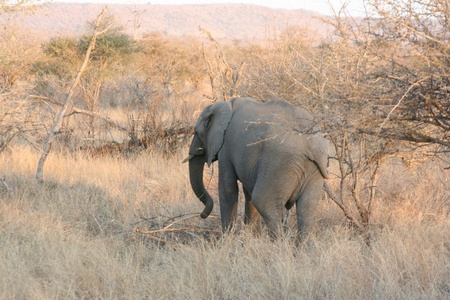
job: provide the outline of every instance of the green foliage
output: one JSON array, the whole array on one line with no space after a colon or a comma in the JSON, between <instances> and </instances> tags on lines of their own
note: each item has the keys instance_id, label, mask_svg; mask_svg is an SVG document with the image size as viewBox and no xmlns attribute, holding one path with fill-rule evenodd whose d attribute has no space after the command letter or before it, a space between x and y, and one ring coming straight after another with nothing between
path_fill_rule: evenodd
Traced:
<instances>
[{"instance_id":1,"label":"green foliage","mask_svg":"<svg viewBox=\"0 0 450 300\"><path fill-rule=\"evenodd\" d=\"M39 76L42 75L56 75L60 80L69 81L74 75L74 73L81 63L81 60L91 40L91 36L86 35L78 39L64 36L53 38L48 42L43 45L43 51L46 56L45 60L37 62L32 68L32 72ZM93 73L105 72L107 67L115 67L115 72L125 62L130 59L130 55L137 51L133 40L128 35L121 33L114 33L100 36L97 40L96 46L91 55L91 63L88 69Z\"/></svg>"},{"instance_id":2,"label":"green foliage","mask_svg":"<svg viewBox=\"0 0 450 300\"><path fill-rule=\"evenodd\" d=\"M52 38L48 43L43 44L43 52L49 57L58 58L56 59L64 60L72 58L74 54L76 55L79 53L76 53L77 39L73 37L60 36Z\"/></svg>"},{"instance_id":3,"label":"green foliage","mask_svg":"<svg viewBox=\"0 0 450 300\"><path fill-rule=\"evenodd\" d=\"M42 46L45 57L41 60L34 63L30 71L39 78L43 78L50 75L54 76L67 84L72 80L76 73L76 69L81 62L81 58L80 54L77 50L77 39L73 37L60 36L51 39Z\"/></svg>"},{"instance_id":4,"label":"green foliage","mask_svg":"<svg viewBox=\"0 0 450 300\"><path fill-rule=\"evenodd\" d=\"M122 33L112 33L99 36L96 41L96 46L93 50L91 54L91 61L103 63L111 62L115 60L122 61L126 60L128 56L136 52L138 49L130 36L126 34ZM92 38L92 35L85 35L78 41L77 48L78 52L85 53L87 49Z\"/></svg>"}]
</instances>

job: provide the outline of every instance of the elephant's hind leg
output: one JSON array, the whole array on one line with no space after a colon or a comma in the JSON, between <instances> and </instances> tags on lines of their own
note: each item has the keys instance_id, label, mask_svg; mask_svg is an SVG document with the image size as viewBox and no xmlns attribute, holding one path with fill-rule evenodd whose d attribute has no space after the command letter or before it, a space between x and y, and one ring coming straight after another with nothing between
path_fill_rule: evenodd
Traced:
<instances>
[{"instance_id":1,"label":"elephant's hind leg","mask_svg":"<svg viewBox=\"0 0 450 300\"><path fill-rule=\"evenodd\" d=\"M308 232L313 223L314 217L314 213L322 194L323 185L324 181L322 177L310 181L305 189L301 194L298 199L296 203L297 221L299 234L299 238L302 239Z\"/></svg>"},{"instance_id":2,"label":"elephant's hind leg","mask_svg":"<svg viewBox=\"0 0 450 300\"><path fill-rule=\"evenodd\" d=\"M282 228L282 215L284 206L282 194L277 187L272 189L270 185L266 185L259 188L255 187L255 189L252 195L252 201L254 205L260 214L266 225L269 230L271 237L275 239L281 236Z\"/></svg>"},{"instance_id":3,"label":"elephant's hind leg","mask_svg":"<svg viewBox=\"0 0 450 300\"><path fill-rule=\"evenodd\" d=\"M256 234L260 234L261 230L261 215L260 215L252 201L250 193L249 193L244 188L245 202L245 224L249 226L250 226L251 231Z\"/></svg>"}]
</instances>

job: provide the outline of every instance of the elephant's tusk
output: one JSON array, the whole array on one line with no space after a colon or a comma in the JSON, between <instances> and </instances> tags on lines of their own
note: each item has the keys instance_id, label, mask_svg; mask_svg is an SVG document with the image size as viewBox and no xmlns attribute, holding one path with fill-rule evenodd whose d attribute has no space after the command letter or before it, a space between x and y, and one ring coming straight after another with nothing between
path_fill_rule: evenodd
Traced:
<instances>
[{"instance_id":1,"label":"elephant's tusk","mask_svg":"<svg viewBox=\"0 0 450 300\"><path fill-rule=\"evenodd\" d=\"M185 163L191 160L194 156L193 154L192 154L188 156L181 162L184 163Z\"/></svg>"}]
</instances>

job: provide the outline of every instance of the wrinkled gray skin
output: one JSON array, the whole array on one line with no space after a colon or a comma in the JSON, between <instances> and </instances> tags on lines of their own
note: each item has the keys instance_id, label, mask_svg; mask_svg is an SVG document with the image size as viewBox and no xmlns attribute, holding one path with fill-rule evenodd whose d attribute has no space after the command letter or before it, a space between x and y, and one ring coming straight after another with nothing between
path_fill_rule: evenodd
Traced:
<instances>
[{"instance_id":1,"label":"wrinkled gray skin","mask_svg":"<svg viewBox=\"0 0 450 300\"><path fill-rule=\"evenodd\" d=\"M209 167L213 161L219 160L219 195L222 226L224 232L229 231L236 219L238 196L238 179L242 184L245 197L245 223L250 225L259 233L261 216L273 237L280 236L283 211L283 207L289 209L296 203L299 235L306 233L312 222L314 212L321 195L324 182L324 178L328 178L327 165L328 155L325 141L312 117L308 112L285 101L277 100L266 103L258 102L250 98L235 98L229 102L220 102L206 107L200 116L195 126L195 134L189 150L190 157L189 167L191 186L197 197L206 205L201 215L205 219L213 210L213 200L205 188L203 182L203 170L205 162Z\"/></svg>"}]
</instances>

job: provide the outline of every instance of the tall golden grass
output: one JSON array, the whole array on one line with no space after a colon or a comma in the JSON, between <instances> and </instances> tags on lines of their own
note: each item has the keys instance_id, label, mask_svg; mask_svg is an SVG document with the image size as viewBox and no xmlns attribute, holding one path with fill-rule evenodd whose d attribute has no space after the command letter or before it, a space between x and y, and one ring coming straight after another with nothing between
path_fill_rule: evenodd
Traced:
<instances>
[{"instance_id":1,"label":"tall golden grass","mask_svg":"<svg viewBox=\"0 0 450 300\"><path fill-rule=\"evenodd\" d=\"M153 152L147 152L127 158L117 157L93 157L83 154L52 153L46 162L43 184L34 178L39 153L26 147L12 146L11 150L0 154L0 171L11 189L0 188L0 299L7 299L444 299L450 297L449 175L434 165L421 165L410 171L400 170L400 164L384 168L377 203L373 210L373 226L369 232L370 243L347 226L344 218L331 201L323 200L316 214L316 225L307 240L297 247L290 235L272 243L267 236L254 237L241 227L233 234L210 240L197 235L175 247L160 244L142 234L133 232L134 227L146 228L149 219L160 220L182 214L199 213L203 207L190 190L187 166L180 163L185 153L181 151L169 157ZM189 221L201 227L205 221L195 218Z\"/></svg>"}]
</instances>

